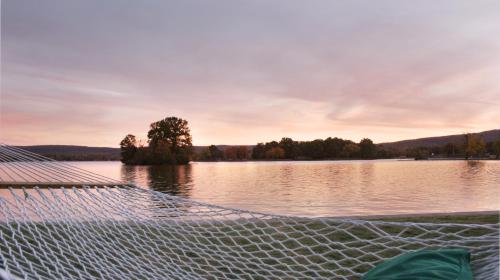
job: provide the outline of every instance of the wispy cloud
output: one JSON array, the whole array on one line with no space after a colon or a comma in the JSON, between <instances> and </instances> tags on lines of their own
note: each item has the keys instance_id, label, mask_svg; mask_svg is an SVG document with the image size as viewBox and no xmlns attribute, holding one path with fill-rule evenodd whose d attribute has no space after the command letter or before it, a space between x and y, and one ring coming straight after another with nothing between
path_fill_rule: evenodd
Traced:
<instances>
[{"instance_id":1,"label":"wispy cloud","mask_svg":"<svg viewBox=\"0 0 500 280\"><path fill-rule=\"evenodd\" d=\"M145 1L52 1L6 0L2 6L2 90L0 110L3 141L18 144L50 143L55 144L115 145L128 132L144 136L149 122L174 114L189 120L196 144L226 143L247 144L288 136L301 139L337 136L358 139L366 135L378 141L497 128L500 121L500 38L500 1L421 1L417 3L400 1L285 1Z\"/></svg>"}]
</instances>

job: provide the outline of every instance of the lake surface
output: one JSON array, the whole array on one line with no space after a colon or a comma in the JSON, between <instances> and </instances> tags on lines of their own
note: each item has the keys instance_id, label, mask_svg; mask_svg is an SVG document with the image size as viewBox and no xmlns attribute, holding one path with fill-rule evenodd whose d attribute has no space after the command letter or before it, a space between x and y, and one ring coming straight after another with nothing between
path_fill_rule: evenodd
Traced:
<instances>
[{"instance_id":1,"label":"lake surface","mask_svg":"<svg viewBox=\"0 0 500 280\"><path fill-rule=\"evenodd\" d=\"M118 162L70 162L74 165L116 179L134 183L140 186L183 197L219 205L255 211L306 216L338 216L448 212L500 210L500 161L420 161L376 160L372 161L256 162L197 162L184 166L125 166Z\"/></svg>"}]
</instances>

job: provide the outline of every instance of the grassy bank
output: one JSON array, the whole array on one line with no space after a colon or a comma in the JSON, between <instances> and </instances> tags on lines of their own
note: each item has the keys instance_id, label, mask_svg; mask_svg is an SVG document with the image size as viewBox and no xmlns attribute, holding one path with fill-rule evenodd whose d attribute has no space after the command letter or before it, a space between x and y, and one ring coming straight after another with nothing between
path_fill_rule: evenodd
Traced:
<instances>
[{"instance_id":1,"label":"grassy bank","mask_svg":"<svg viewBox=\"0 0 500 280\"><path fill-rule=\"evenodd\" d=\"M365 220L377 220L391 222L403 222L426 223L447 223L470 224L498 224L500 220L499 212L493 212L462 213L452 214L441 213L433 214L428 214L405 216L406 215L387 217L366 217Z\"/></svg>"},{"instance_id":2,"label":"grassy bank","mask_svg":"<svg viewBox=\"0 0 500 280\"><path fill-rule=\"evenodd\" d=\"M30 271L28 261L39 274L50 277L58 274L62 278L78 275L68 271L47 271L47 267L53 267L56 258L62 266L71 267L85 275L107 279L119 276L119 272L131 275L136 279L149 279L169 275L175 269L184 273L208 279L225 278L232 279L245 274L245 279L282 279L301 278L356 279L384 259L393 257L409 250L440 246L457 246L471 249L474 267L480 267L484 262L493 258L495 250L486 252L475 249L481 246L498 250L498 242L481 241L477 237L498 236L498 213L460 215L431 215L404 217L377 217L356 221L349 220L288 218L220 220L200 221L171 220L135 222L126 221L116 222L103 221L85 222L17 223L8 225L0 222L0 230L3 240L0 244L1 257L7 260L15 258L26 271ZM410 225L405 222L424 223L417 225ZM443 227L438 224L456 224Z\"/></svg>"}]
</instances>

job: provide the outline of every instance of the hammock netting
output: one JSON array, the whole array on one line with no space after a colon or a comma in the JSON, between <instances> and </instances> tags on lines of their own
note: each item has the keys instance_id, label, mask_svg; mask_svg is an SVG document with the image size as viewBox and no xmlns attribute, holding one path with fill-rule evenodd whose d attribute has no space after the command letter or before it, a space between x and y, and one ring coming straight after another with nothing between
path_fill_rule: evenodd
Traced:
<instances>
[{"instance_id":1,"label":"hammock netting","mask_svg":"<svg viewBox=\"0 0 500 280\"><path fill-rule=\"evenodd\" d=\"M274 215L227 208L181 198L120 182L10 146L0 144L0 279L111 279L358 279L371 268L385 260L403 253L423 248L456 247L468 249L471 253L475 279L499 279L499 224L454 224L406 223L334 218L312 218Z\"/></svg>"}]
</instances>

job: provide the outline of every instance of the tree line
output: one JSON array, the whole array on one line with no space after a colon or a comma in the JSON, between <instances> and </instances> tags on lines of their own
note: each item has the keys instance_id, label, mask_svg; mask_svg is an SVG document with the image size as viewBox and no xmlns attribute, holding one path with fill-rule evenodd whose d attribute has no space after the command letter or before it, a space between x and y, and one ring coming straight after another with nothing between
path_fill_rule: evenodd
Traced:
<instances>
[{"instance_id":1,"label":"tree line","mask_svg":"<svg viewBox=\"0 0 500 280\"><path fill-rule=\"evenodd\" d=\"M200 161L219 161L223 160L230 161L234 161L251 160L251 150L246 146L231 146L221 149L214 145L210 145L209 147L205 148L199 153L195 153L193 159Z\"/></svg>"},{"instance_id":2,"label":"tree line","mask_svg":"<svg viewBox=\"0 0 500 280\"><path fill-rule=\"evenodd\" d=\"M208 147L197 153L195 159L212 161L221 160L310 160L331 159L344 158L348 159L359 158L363 158L367 159L376 158L381 155L373 141L367 138L363 139L358 143L352 141L339 138L328 138L324 140L320 139L309 141L295 141L290 138L285 137L278 141L274 141L263 143L259 143L250 149L246 146L231 146L224 149L219 149L215 144Z\"/></svg>"},{"instance_id":3,"label":"tree line","mask_svg":"<svg viewBox=\"0 0 500 280\"><path fill-rule=\"evenodd\" d=\"M340 138L333 138L329 137L325 139L318 139L311 141L295 141L290 138L285 137L278 141L273 141L265 143L259 143L253 148L252 155L252 159L294 159L292 160L308 159L315 160L344 158L346 159L359 158L369 159L377 157L377 149L372 140L365 138L358 143Z\"/></svg>"},{"instance_id":4,"label":"tree line","mask_svg":"<svg viewBox=\"0 0 500 280\"><path fill-rule=\"evenodd\" d=\"M479 158L494 155L497 159L500 158L500 140L486 143L476 134L464 134L463 140L459 143L448 143L442 146L420 147L401 150L374 144L370 138L363 138L360 142L356 142L336 137L309 141L296 141L291 138L284 137L279 141L273 141L262 143L257 143L253 148L248 146L230 146L222 149L214 145L205 148L197 153L193 153L192 139L187 121L176 117L169 117L150 124L147 142L143 143L130 133L120 142L121 159L123 163L132 165L187 164L190 160L209 161L227 160L231 161L242 160L314 160L337 159L369 159L407 157L418 159L425 159L431 157L448 157Z\"/></svg>"},{"instance_id":5,"label":"tree line","mask_svg":"<svg viewBox=\"0 0 500 280\"><path fill-rule=\"evenodd\" d=\"M464 134L463 141L459 142L451 142L440 146L411 148L405 149L397 149L374 144L372 140L368 138L364 138L358 143L353 141L335 137L329 137L325 139L318 139L311 141L296 141L290 138L285 137L278 141L272 141L263 143L259 143L250 149L246 146L232 146L225 149L221 149L214 145L212 145L195 154L195 160L207 161L232 160L314 160L337 159L385 159L402 157L418 159L425 159L435 157L462 158L466 159L490 157L500 158L500 140L485 143L477 134Z\"/></svg>"}]
</instances>

